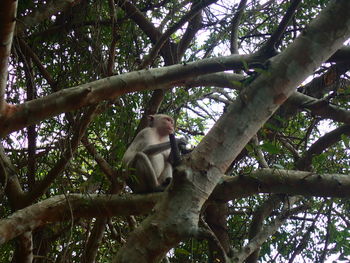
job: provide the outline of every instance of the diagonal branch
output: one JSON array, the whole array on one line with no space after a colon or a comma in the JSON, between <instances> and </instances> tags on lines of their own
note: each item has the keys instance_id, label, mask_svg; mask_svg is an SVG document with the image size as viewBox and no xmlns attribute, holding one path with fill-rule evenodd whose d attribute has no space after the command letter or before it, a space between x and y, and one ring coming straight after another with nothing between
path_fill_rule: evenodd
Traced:
<instances>
[{"instance_id":1,"label":"diagonal branch","mask_svg":"<svg viewBox=\"0 0 350 263\"><path fill-rule=\"evenodd\" d=\"M350 35L350 29L347 25L350 21L350 1L341 0L339 1L332 1L309 26L307 30L299 37L286 49L278 55L272 58L268 68L268 74L260 74L255 80L242 90L237 99L219 119L209 132L191 154L191 167L201 170L206 167L211 167L214 174L219 173L223 174L231 163L262 126L272 115L288 98L295 90L312 72L332 55L336 50L340 48ZM338 20L341 17L345 19L342 21ZM211 176L215 177L209 172Z\"/></svg>"},{"instance_id":2,"label":"diagonal branch","mask_svg":"<svg viewBox=\"0 0 350 263\"><path fill-rule=\"evenodd\" d=\"M264 45L261 49L264 53L264 51L270 52L274 52L275 50L279 45L284 32L294 15L301 2L301 0L292 0L290 5L281 21L276 30Z\"/></svg>"},{"instance_id":3,"label":"diagonal branch","mask_svg":"<svg viewBox=\"0 0 350 263\"><path fill-rule=\"evenodd\" d=\"M283 107L287 107L291 105L294 107L298 107L299 109L310 110L312 114L318 116L347 124L350 124L350 112L345 109L331 104L327 101L308 96L299 92L294 92L283 105ZM242 85L241 81L245 78L244 76L239 74L225 73L214 73L212 74L202 75L185 82L184 86L194 87L197 86L211 86L227 88L238 90L242 90ZM317 86L315 86L316 91Z\"/></svg>"},{"instance_id":4,"label":"diagonal branch","mask_svg":"<svg viewBox=\"0 0 350 263\"><path fill-rule=\"evenodd\" d=\"M285 208L282 212L270 225L266 226L245 246L234 256L231 262L234 263L239 263L244 262L245 259L250 255L252 251L254 251L258 248L272 235L280 228L291 215L298 213L308 208L308 206L300 206L290 210L290 207L299 199L296 197L290 197L285 203L287 204Z\"/></svg>"},{"instance_id":5,"label":"diagonal branch","mask_svg":"<svg viewBox=\"0 0 350 263\"><path fill-rule=\"evenodd\" d=\"M19 201L23 196L24 198L24 193L19 180L17 176L17 172L15 168L12 164L10 160L7 156L2 145L0 143L0 181L3 186L4 189L7 196L12 207L16 207L19 206Z\"/></svg>"},{"instance_id":6,"label":"diagonal branch","mask_svg":"<svg viewBox=\"0 0 350 263\"><path fill-rule=\"evenodd\" d=\"M139 9L129 1L125 1L119 0L116 3L142 30L147 36L151 39L152 43L156 43L158 38L160 37L161 33L143 14Z\"/></svg>"},{"instance_id":7,"label":"diagonal branch","mask_svg":"<svg viewBox=\"0 0 350 263\"><path fill-rule=\"evenodd\" d=\"M304 249L305 249L310 241L310 239L311 233L317 229L316 224L324 208L323 208L326 202L327 201L324 201L321 206L318 210L316 216L312 219L312 223L311 224L303 235L301 239L298 243L298 244L295 248L293 253L290 257L288 263L290 263L294 262L295 257Z\"/></svg>"},{"instance_id":8,"label":"diagonal branch","mask_svg":"<svg viewBox=\"0 0 350 263\"><path fill-rule=\"evenodd\" d=\"M177 61L180 61L184 54L186 50L195 36L195 35L201 27L202 19L203 19L202 14L200 11L197 15L192 18L189 22L186 30L178 45L177 50Z\"/></svg>"},{"instance_id":9,"label":"diagonal branch","mask_svg":"<svg viewBox=\"0 0 350 263\"><path fill-rule=\"evenodd\" d=\"M318 155L331 146L338 142L342 139L342 135L346 135L350 136L350 125L346 125L339 127L321 137L308 149L303 157L297 162L296 167L301 170L309 170L312 163L312 160L314 156Z\"/></svg>"},{"instance_id":10,"label":"diagonal branch","mask_svg":"<svg viewBox=\"0 0 350 263\"><path fill-rule=\"evenodd\" d=\"M252 221L249 228L249 240L251 240L255 237L261 232L263 227L263 223L266 218L270 216L274 209L279 206L279 204L283 201L284 197L283 195L271 195L261 206L257 208L253 215ZM258 246L255 251L251 254L249 256L246 260L246 263L256 263L259 256L260 250L260 246Z\"/></svg>"},{"instance_id":11,"label":"diagonal branch","mask_svg":"<svg viewBox=\"0 0 350 263\"><path fill-rule=\"evenodd\" d=\"M85 147L89 153L89 154L93 156L96 162L112 184L116 184L117 183L116 181L119 176L120 178L120 175L117 169L116 169L110 165L108 163L97 151L95 147L89 141L87 136L83 136L82 138L82 142Z\"/></svg>"},{"instance_id":12,"label":"diagonal branch","mask_svg":"<svg viewBox=\"0 0 350 263\"><path fill-rule=\"evenodd\" d=\"M24 54L31 58L34 64L35 64L39 71L45 79L51 86L53 90L53 91L57 91L56 86L57 82L53 79L51 75L43 65L38 57L27 43L21 38L17 38L18 40L18 42L23 54Z\"/></svg>"}]
</instances>

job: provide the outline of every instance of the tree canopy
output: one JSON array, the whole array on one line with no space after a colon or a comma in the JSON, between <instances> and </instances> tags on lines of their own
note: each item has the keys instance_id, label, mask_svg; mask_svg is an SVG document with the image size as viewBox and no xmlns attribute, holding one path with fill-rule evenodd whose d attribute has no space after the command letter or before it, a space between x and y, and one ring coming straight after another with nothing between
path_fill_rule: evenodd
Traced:
<instances>
[{"instance_id":1,"label":"tree canopy","mask_svg":"<svg viewBox=\"0 0 350 263\"><path fill-rule=\"evenodd\" d=\"M348 72L350 68L350 1L346 0L234 0L158 0L154 1L98 0L3 1L0 11L0 236L0 262L221 262L348 262L350 258L350 148L350 85ZM164 192L135 195L126 184L121 159L137 132L147 126L147 115L166 112L176 120L176 136L189 140L189 153L182 155L180 164L174 167L174 178Z\"/></svg>"}]
</instances>

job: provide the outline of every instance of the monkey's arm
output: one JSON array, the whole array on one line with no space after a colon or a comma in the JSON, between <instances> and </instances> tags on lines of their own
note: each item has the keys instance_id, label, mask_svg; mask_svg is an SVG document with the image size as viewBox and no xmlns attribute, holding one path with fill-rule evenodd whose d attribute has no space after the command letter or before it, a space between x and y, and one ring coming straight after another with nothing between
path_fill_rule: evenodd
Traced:
<instances>
[{"instance_id":1,"label":"monkey's arm","mask_svg":"<svg viewBox=\"0 0 350 263\"><path fill-rule=\"evenodd\" d=\"M169 140L168 142L160 143L161 144L148 145L142 152L148 155L152 155L160 153L170 148L171 148L171 144ZM175 139L177 145L185 145L188 143L182 138L178 139Z\"/></svg>"},{"instance_id":2,"label":"monkey's arm","mask_svg":"<svg viewBox=\"0 0 350 263\"><path fill-rule=\"evenodd\" d=\"M147 146L142 152L146 154L147 155L154 155L162 152L170 148L170 142L163 142L165 143L156 144Z\"/></svg>"}]
</instances>

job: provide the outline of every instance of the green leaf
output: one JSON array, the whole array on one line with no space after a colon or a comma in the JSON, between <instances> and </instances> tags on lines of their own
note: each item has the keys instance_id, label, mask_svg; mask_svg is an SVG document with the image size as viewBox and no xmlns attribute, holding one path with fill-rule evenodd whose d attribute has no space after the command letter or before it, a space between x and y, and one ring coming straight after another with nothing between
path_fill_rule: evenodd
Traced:
<instances>
[{"instance_id":1,"label":"green leaf","mask_svg":"<svg viewBox=\"0 0 350 263\"><path fill-rule=\"evenodd\" d=\"M341 138L347 148L350 148L350 140L348 136L343 134L342 133Z\"/></svg>"},{"instance_id":2,"label":"green leaf","mask_svg":"<svg viewBox=\"0 0 350 263\"><path fill-rule=\"evenodd\" d=\"M273 164L272 167L278 169L285 169L285 167L279 164Z\"/></svg>"},{"instance_id":3,"label":"green leaf","mask_svg":"<svg viewBox=\"0 0 350 263\"><path fill-rule=\"evenodd\" d=\"M188 256L192 254L188 251L182 248L176 248L175 251L176 254L180 254L187 255Z\"/></svg>"},{"instance_id":4,"label":"green leaf","mask_svg":"<svg viewBox=\"0 0 350 263\"><path fill-rule=\"evenodd\" d=\"M271 143L265 143L260 146L262 150L263 150L271 154L277 154L281 152L280 150L275 144Z\"/></svg>"}]
</instances>

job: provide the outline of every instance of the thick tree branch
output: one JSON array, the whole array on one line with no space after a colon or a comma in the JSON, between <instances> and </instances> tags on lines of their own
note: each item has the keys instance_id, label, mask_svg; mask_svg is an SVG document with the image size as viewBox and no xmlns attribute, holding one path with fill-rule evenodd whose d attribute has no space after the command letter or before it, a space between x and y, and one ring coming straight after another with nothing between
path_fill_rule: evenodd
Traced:
<instances>
[{"instance_id":1,"label":"thick tree branch","mask_svg":"<svg viewBox=\"0 0 350 263\"><path fill-rule=\"evenodd\" d=\"M350 124L350 112L345 109L335 106L324 100L314 98L299 92L294 92L287 100L283 107L287 107L290 105L297 107L301 109L310 110L312 114L318 116L347 124ZM223 73L214 73L212 74L202 75L185 82L183 85L192 87L199 86L212 86L229 88L239 90L243 87L241 82L245 77L239 74Z\"/></svg>"},{"instance_id":2,"label":"thick tree branch","mask_svg":"<svg viewBox=\"0 0 350 263\"><path fill-rule=\"evenodd\" d=\"M287 103L290 103L303 109L307 109L311 110L311 113L317 116L330 119L347 124L350 124L350 112L342 108L333 105L323 100L319 100L303 94L296 92L287 100Z\"/></svg>"},{"instance_id":3,"label":"thick tree branch","mask_svg":"<svg viewBox=\"0 0 350 263\"><path fill-rule=\"evenodd\" d=\"M339 63L342 62L349 63L350 61L350 46L344 46L335 53L328 59L328 62L335 62Z\"/></svg>"},{"instance_id":4,"label":"thick tree branch","mask_svg":"<svg viewBox=\"0 0 350 263\"><path fill-rule=\"evenodd\" d=\"M298 107L299 109L310 110L313 115L347 124L350 124L350 111L331 104L328 101L314 98L299 92L294 92L287 100L283 107L290 107L288 106ZM183 83L184 86L188 86L192 87L199 86L210 86L230 88L232 89L241 90L242 86L241 82L245 77L239 74L225 73L213 73L215 74L210 74L199 76ZM320 90L320 87L315 84L311 84L314 86L314 90ZM323 81L317 81L318 85L322 85Z\"/></svg>"},{"instance_id":5,"label":"thick tree branch","mask_svg":"<svg viewBox=\"0 0 350 263\"><path fill-rule=\"evenodd\" d=\"M212 202L208 202L208 203L204 212L205 222L199 222L204 224L207 223L207 228L211 233L214 238L208 239L209 258L208 262L225 262L227 255L230 251L230 237L228 231L228 225L227 221L228 213L228 204L226 203Z\"/></svg>"},{"instance_id":6,"label":"thick tree branch","mask_svg":"<svg viewBox=\"0 0 350 263\"><path fill-rule=\"evenodd\" d=\"M213 200L227 201L238 198L246 197L258 193L267 193L282 194L326 197L350 197L350 178L348 175L336 174L321 174L310 172L291 170L267 169L263 169L252 172L250 175L242 175L230 177L226 176L223 182L218 184L211 196Z\"/></svg>"},{"instance_id":7,"label":"thick tree branch","mask_svg":"<svg viewBox=\"0 0 350 263\"><path fill-rule=\"evenodd\" d=\"M117 216L140 215L148 213L152 210L157 201L161 200L167 193L153 193L145 195L137 195L133 194L126 197L122 197L115 195L95 195L73 194L56 196L17 211L6 219L0 220L0 245L27 231L31 231L43 225L60 221L70 220L71 218ZM249 196L259 193L270 193L311 196L336 197L350 198L350 180L348 175L330 174L317 174L306 172L287 170L263 169L254 172L249 175L230 177L225 177L223 183L219 184L213 193L211 199L226 201Z\"/></svg>"},{"instance_id":8,"label":"thick tree branch","mask_svg":"<svg viewBox=\"0 0 350 263\"><path fill-rule=\"evenodd\" d=\"M18 1L14 0L5 0L1 2L0 17L0 119L5 107L5 91L7 83L8 65L8 60L10 55L13 37L16 21L16 17L17 7Z\"/></svg>"},{"instance_id":9,"label":"thick tree branch","mask_svg":"<svg viewBox=\"0 0 350 263\"><path fill-rule=\"evenodd\" d=\"M28 231L19 236L16 241L16 249L14 253L12 262L31 263L33 262L33 241L32 232Z\"/></svg>"},{"instance_id":10,"label":"thick tree branch","mask_svg":"<svg viewBox=\"0 0 350 263\"><path fill-rule=\"evenodd\" d=\"M0 137L1 137L13 131L18 130L30 125L64 112L68 112L74 110L100 102L104 100L113 99L126 93L138 91L158 89L164 89L173 86L181 85L185 81L199 75L233 69L234 68L243 68L243 60L247 63L255 61L265 60L266 59L254 55L235 55L208 59L183 65L175 65L157 69L143 70L110 77L75 87L62 90L42 98L40 98L12 107L6 116L0 119Z\"/></svg>"},{"instance_id":11,"label":"thick tree branch","mask_svg":"<svg viewBox=\"0 0 350 263\"><path fill-rule=\"evenodd\" d=\"M204 75L203 77L199 77L198 80L209 81L211 76L205 76L205 74L236 68L236 69L243 68L242 60L247 63L260 61L262 62L267 59L254 55L234 55L225 57L206 59L184 65L175 65L158 69L143 70L124 74L103 79L72 88L66 89L45 97L21 104L16 107L12 106L6 116L0 118L0 138L13 131L21 129L30 125L64 112L75 110L82 107L94 104L103 100L116 98L116 97L130 92L146 90L151 90L157 88L164 88L189 83L191 86L191 80L200 75ZM236 82L229 82L222 78L221 81L230 86ZM221 75L216 75L219 80ZM213 78L213 81L207 84L215 83ZM237 80L241 79L238 76ZM219 85L219 82L215 82Z\"/></svg>"},{"instance_id":12,"label":"thick tree branch","mask_svg":"<svg viewBox=\"0 0 350 263\"><path fill-rule=\"evenodd\" d=\"M247 87L242 91L237 99L220 118L209 132L191 154L191 167L195 166L199 171L211 167L215 174L219 171L223 174L228 167L253 136L287 98L295 91L296 87L320 65L336 51L350 35L350 8L350 1L340 0L342 1L332 1L328 7L322 11L320 15L311 23L306 31L299 37L283 52L272 58L268 70L268 74L261 74ZM338 20L339 17L344 17L343 21ZM215 176L208 172L208 176Z\"/></svg>"},{"instance_id":13,"label":"thick tree branch","mask_svg":"<svg viewBox=\"0 0 350 263\"><path fill-rule=\"evenodd\" d=\"M131 195L127 197L128 198L115 195L98 195L94 194L90 195L80 194L61 195L50 198L25 208L14 213L6 219L0 220L0 245L28 231L31 231L46 224L82 217L101 217L117 215L121 216L126 215L138 215L148 213L153 208L155 204L161 197L161 193L144 195Z\"/></svg>"},{"instance_id":14,"label":"thick tree branch","mask_svg":"<svg viewBox=\"0 0 350 263\"><path fill-rule=\"evenodd\" d=\"M216 73L203 75L196 77L193 78L187 81L184 81L183 85L186 86L192 87L201 86L212 86L216 87L229 88L239 90L241 89L243 84L240 82L246 77L240 74L226 73L222 72L220 73Z\"/></svg>"}]
</instances>

